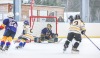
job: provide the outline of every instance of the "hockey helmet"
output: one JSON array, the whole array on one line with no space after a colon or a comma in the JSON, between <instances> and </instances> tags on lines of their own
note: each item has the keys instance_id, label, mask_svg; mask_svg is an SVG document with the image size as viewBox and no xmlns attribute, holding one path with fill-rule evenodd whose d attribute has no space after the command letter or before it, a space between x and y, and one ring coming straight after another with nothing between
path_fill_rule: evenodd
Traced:
<instances>
[{"instance_id":1,"label":"hockey helmet","mask_svg":"<svg viewBox=\"0 0 100 58\"><path fill-rule=\"evenodd\" d=\"M29 21L27 20L25 20L24 23L24 25L29 25Z\"/></svg>"},{"instance_id":2,"label":"hockey helmet","mask_svg":"<svg viewBox=\"0 0 100 58\"><path fill-rule=\"evenodd\" d=\"M71 17L70 15L68 19L72 19L73 18L72 14Z\"/></svg>"},{"instance_id":3,"label":"hockey helmet","mask_svg":"<svg viewBox=\"0 0 100 58\"><path fill-rule=\"evenodd\" d=\"M75 20L80 19L81 19L80 15L78 13L75 17Z\"/></svg>"}]
</instances>

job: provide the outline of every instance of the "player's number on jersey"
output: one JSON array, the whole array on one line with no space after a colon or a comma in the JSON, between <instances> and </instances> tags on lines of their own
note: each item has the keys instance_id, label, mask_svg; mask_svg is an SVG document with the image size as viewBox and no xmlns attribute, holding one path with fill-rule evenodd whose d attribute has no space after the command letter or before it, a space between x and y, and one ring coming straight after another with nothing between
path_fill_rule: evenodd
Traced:
<instances>
[{"instance_id":1,"label":"player's number on jersey","mask_svg":"<svg viewBox=\"0 0 100 58\"><path fill-rule=\"evenodd\" d=\"M74 25L78 25L78 21L74 21Z\"/></svg>"},{"instance_id":2,"label":"player's number on jersey","mask_svg":"<svg viewBox=\"0 0 100 58\"><path fill-rule=\"evenodd\" d=\"M9 26L12 26L16 28L17 26L17 24L15 22L11 21L9 22Z\"/></svg>"}]
</instances>

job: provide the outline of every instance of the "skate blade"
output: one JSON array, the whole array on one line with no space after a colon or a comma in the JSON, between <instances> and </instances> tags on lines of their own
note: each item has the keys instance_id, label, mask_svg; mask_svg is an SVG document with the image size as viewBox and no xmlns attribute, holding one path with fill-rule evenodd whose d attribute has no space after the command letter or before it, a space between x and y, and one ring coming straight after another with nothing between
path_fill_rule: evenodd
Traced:
<instances>
[{"instance_id":1,"label":"skate blade","mask_svg":"<svg viewBox=\"0 0 100 58\"><path fill-rule=\"evenodd\" d=\"M72 54L79 54L79 51L71 51Z\"/></svg>"},{"instance_id":2,"label":"skate blade","mask_svg":"<svg viewBox=\"0 0 100 58\"><path fill-rule=\"evenodd\" d=\"M14 48L18 49L20 47L17 46Z\"/></svg>"},{"instance_id":3,"label":"skate blade","mask_svg":"<svg viewBox=\"0 0 100 58\"><path fill-rule=\"evenodd\" d=\"M20 47L16 46L15 48L17 49L21 49L23 47Z\"/></svg>"},{"instance_id":4,"label":"skate blade","mask_svg":"<svg viewBox=\"0 0 100 58\"><path fill-rule=\"evenodd\" d=\"M7 51L4 49L2 49L2 51Z\"/></svg>"},{"instance_id":5,"label":"skate blade","mask_svg":"<svg viewBox=\"0 0 100 58\"><path fill-rule=\"evenodd\" d=\"M63 49L63 53L65 53L67 51Z\"/></svg>"},{"instance_id":6,"label":"skate blade","mask_svg":"<svg viewBox=\"0 0 100 58\"><path fill-rule=\"evenodd\" d=\"M21 49L19 47L15 47L17 49Z\"/></svg>"},{"instance_id":7,"label":"skate blade","mask_svg":"<svg viewBox=\"0 0 100 58\"><path fill-rule=\"evenodd\" d=\"M1 50L3 51L7 51L9 50L3 49Z\"/></svg>"},{"instance_id":8,"label":"skate blade","mask_svg":"<svg viewBox=\"0 0 100 58\"><path fill-rule=\"evenodd\" d=\"M63 51L64 54L66 51Z\"/></svg>"}]
</instances>

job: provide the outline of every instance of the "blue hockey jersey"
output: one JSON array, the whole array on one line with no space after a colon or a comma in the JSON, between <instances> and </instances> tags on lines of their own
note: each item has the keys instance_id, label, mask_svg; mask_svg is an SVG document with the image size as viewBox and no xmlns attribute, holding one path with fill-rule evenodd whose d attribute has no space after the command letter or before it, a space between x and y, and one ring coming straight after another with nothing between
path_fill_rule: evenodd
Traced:
<instances>
[{"instance_id":1,"label":"blue hockey jersey","mask_svg":"<svg viewBox=\"0 0 100 58\"><path fill-rule=\"evenodd\" d=\"M52 35L52 30L47 29L49 28L46 28L42 29L41 33L45 35L50 34L48 35Z\"/></svg>"},{"instance_id":2,"label":"blue hockey jersey","mask_svg":"<svg viewBox=\"0 0 100 58\"><path fill-rule=\"evenodd\" d=\"M17 26L18 26L17 22L13 19L12 18L8 18L3 20L3 24L6 25L5 28L6 30L10 30L14 32L18 31L17 30Z\"/></svg>"}]
</instances>

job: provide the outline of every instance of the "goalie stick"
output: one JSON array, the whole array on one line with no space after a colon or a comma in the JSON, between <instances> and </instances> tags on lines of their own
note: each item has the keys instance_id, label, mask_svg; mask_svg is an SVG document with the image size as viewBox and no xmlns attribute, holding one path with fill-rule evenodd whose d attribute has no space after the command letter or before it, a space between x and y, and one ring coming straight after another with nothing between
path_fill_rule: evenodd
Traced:
<instances>
[{"instance_id":1,"label":"goalie stick","mask_svg":"<svg viewBox=\"0 0 100 58\"><path fill-rule=\"evenodd\" d=\"M63 40L61 38L57 43L59 43Z\"/></svg>"}]
</instances>

